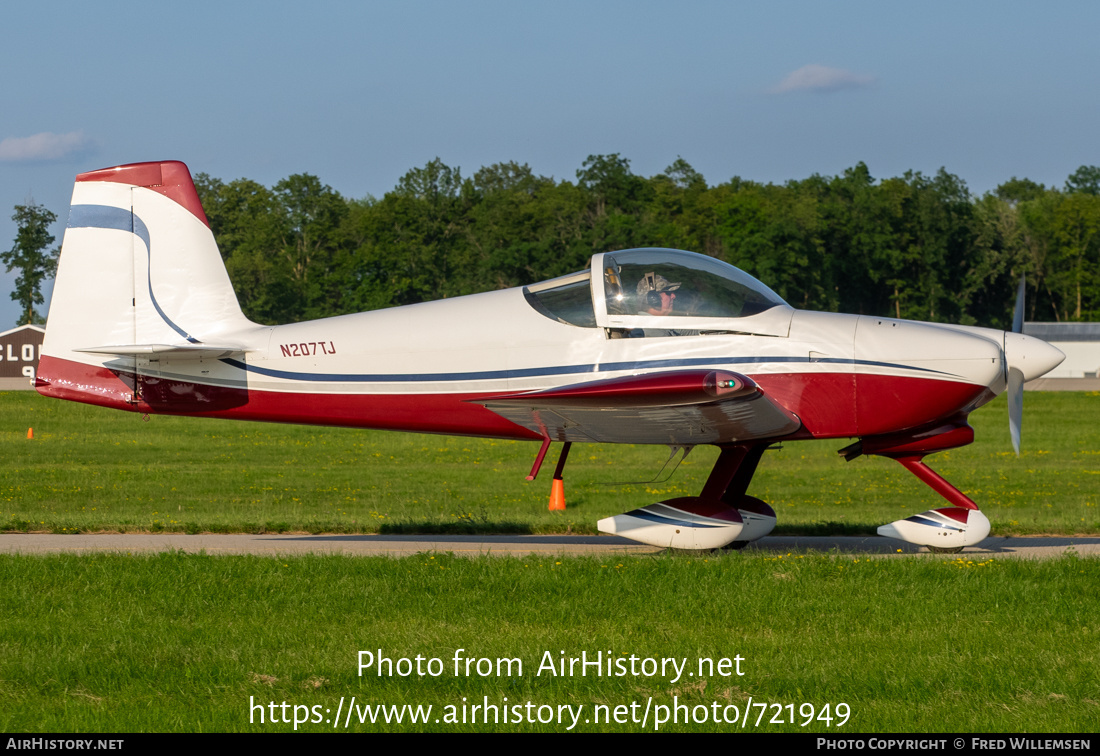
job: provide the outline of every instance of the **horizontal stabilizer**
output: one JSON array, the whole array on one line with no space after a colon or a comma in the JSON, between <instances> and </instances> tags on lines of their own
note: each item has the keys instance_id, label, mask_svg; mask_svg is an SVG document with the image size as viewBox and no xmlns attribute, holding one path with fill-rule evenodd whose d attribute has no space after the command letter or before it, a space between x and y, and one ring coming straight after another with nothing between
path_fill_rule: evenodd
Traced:
<instances>
[{"instance_id":1,"label":"horizontal stabilizer","mask_svg":"<svg viewBox=\"0 0 1100 756\"><path fill-rule=\"evenodd\" d=\"M125 357L143 356L148 357L170 357L174 360L203 359L217 359L242 354L246 351L243 347L234 345L185 344L172 345L166 344L138 344L136 345L121 345L103 346L73 349L77 352Z\"/></svg>"}]
</instances>

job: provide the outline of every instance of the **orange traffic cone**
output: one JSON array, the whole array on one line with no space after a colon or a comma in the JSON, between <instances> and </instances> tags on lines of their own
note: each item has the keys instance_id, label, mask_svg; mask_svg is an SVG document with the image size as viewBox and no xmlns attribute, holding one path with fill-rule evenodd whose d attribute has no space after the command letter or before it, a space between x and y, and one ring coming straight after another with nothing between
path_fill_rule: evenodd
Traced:
<instances>
[{"instance_id":1,"label":"orange traffic cone","mask_svg":"<svg viewBox=\"0 0 1100 756\"><path fill-rule=\"evenodd\" d=\"M28 440L33 440L33 428L28 428L27 437Z\"/></svg>"},{"instance_id":2,"label":"orange traffic cone","mask_svg":"<svg viewBox=\"0 0 1100 756\"><path fill-rule=\"evenodd\" d=\"M554 478L552 484L552 489L548 509L552 511L566 510L566 506L564 492L564 481L560 478Z\"/></svg>"}]
</instances>

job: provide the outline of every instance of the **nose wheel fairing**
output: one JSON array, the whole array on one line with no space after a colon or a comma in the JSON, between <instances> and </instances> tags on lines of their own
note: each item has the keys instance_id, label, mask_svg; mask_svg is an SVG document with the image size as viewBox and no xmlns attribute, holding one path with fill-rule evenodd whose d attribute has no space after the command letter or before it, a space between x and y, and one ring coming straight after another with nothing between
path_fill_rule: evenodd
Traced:
<instances>
[{"instance_id":1,"label":"nose wheel fairing","mask_svg":"<svg viewBox=\"0 0 1100 756\"><path fill-rule=\"evenodd\" d=\"M933 552L954 553L965 547L974 545L985 539L990 531L990 522L982 512L976 509L965 509L958 506L931 510L880 527L876 530L879 535L926 546Z\"/></svg>"},{"instance_id":2,"label":"nose wheel fairing","mask_svg":"<svg viewBox=\"0 0 1100 756\"><path fill-rule=\"evenodd\" d=\"M924 457L932 453L966 445L973 441L973 432L965 416L960 415L939 426L914 433L865 438L838 452L849 461L865 453L893 458L954 506L931 510L879 527L877 534L928 547L931 551L952 553L985 540L991 530L989 520L971 499L924 463Z\"/></svg>"}]
</instances>

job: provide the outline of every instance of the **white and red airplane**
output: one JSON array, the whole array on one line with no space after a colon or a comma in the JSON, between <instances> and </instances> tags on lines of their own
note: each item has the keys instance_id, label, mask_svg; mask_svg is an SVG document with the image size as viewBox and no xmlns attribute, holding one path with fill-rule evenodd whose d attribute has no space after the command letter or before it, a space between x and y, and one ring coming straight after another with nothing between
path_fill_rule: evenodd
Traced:
<instances>
[{"instance_id":1,"label":"white and red airplane","mask_svg":"<svg viewBox=\"0 0 1100 756\"><path fill-rule=\"evenodd\" d=\"M572 442L659 444L687 450L699 444L717 445L721 452L700 495L654 503L599 522L599 530L663 547L708 549L756 541L775 527L775 512L747 491L763 451L776 442L818 438L857 438L841 455L875 454L896 459L951 504L879 528L880 534L941 550L955 550L986 538L990 525L975 503L923 463L925 455L972 442L968 414L1008 389L1013 440L1018 452L1022 383L1047 373L1065 358L1059 350L1021 332L1022 287L1013 331L794 310L769 288L733 266L705 256L670 249L637 249L594 254L588 269L542 283L427 303L280 326L260 326L243 317L186 165L156 161L93 171L77 176L36 384L40 394L130 411L520 439L542 442L529 478L534 478L552 441L564 442L556 479Z\"/></svg>"}]
</instances>

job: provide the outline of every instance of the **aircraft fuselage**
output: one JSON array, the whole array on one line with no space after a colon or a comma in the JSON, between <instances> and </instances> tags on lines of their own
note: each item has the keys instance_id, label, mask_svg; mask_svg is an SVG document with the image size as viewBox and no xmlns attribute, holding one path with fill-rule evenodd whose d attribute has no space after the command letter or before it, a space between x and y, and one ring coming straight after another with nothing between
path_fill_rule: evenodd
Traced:
<instances>
[{"instance_id":1,"label":"aircraft fuselage","mask_svg":"<svg viewBox=\"0 0 1100 756\"><path fill-rule=\"evenodd\" d=\"M791 310L787 337L732 333L609 339L603 328L574 326L549 319L531 308L519 288L289 325L252 328L219 336L241 345L244 355L199 360L178 358L170 354L117 359L107 366L82 365L80 397L71 396L74 364L58 369L56 357L44 357L39 372L42 393L136 411L537 440L539 436L468 400L486 396L532 391L659 370L722 369L746 375L803 422L795 437L833 438L881 434L917 427L975 408L1005 389L1003 350L991 337L1002 332L979 328L975 334L929 324L872 317Z\"/></svg>"}]
</instances>

